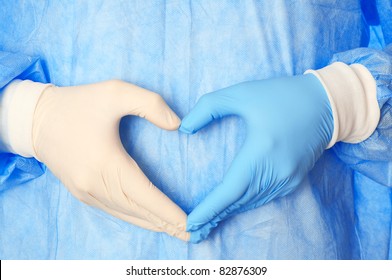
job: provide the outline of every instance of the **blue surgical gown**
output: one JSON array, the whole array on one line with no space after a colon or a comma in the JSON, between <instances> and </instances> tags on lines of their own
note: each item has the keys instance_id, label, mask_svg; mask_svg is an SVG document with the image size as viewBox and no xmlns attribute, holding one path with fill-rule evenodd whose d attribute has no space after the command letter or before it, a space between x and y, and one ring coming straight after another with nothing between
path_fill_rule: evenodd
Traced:
<instances>
[{"instance_id":1,"label":"blue surgical gown","mask_svg":"<svg viewBox=\"0 0 392 280\"><path fill-rule=\"evenodd\" d=\"M78 201L42 163L11 154L0 154L0 259L392 259L392 85L392 46L386 47L392 40L392 13L390 1L328 0L297 1L287 0L265 1L75 1L71 3L60 1L0 1L0 89L16 78L52 83L61 86L78 85L110 79L121 79L158 92L182 118L203 94L243 81L299 74L310 68L318 69L333 61L365 64L376 79L378 99L382 116L377 129L368 140L354 145L339 143L324 153L305 181L294 193L224 221L201 244L188 244L162 233L150 232L122 221ZM125 147L153 182L188 213L195 207L222 178L244 139L241 121L234 117L226 118L191 136L163 131L137 117L126 117L121 121L120 132Z\"/></svg>"}]
</instances>

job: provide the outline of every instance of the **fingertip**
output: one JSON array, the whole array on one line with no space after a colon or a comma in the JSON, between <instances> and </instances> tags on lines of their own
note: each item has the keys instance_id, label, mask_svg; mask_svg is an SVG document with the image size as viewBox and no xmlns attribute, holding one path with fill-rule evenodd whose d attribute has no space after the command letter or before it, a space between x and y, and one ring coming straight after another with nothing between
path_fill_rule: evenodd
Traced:
<instances>
[{"instance_id":1,"label":"fingertip","mask_svg":"<svg viewBox=\"0 0 392 280\"><path fill-rule=\"evenodd\" d=\"M191 232L190 237L190 238L189 242L195 244L197 244L204 240L204 239L200 232Z\"/></svg>"},{"instance_id":2,"label":"fingertip","mask_svg":"<svg viewBox=\"0 0 392 280\"><path fill-rule=\"evenodd\" d=\"M186 231L190 232L188 231L194 231L198 230L201 226L195 226L197 225L187 223L186 230Z\"/></svg>"},{"instance_id":3,"label":"fingertip","mask_svg":"<svg viewBox=\"0 0 392 280\"><path fill-rule=\"evenodd\" d=\"M196 231L198 230L205 225L206 222L200 222L200 218L199 215L195 215L195 212L193 211L188 215L186 227L186 231Z\"/></svg>"},{"instance_id":4,"label":"fingertip","mask_svg":"<svg viewBox=\"0 0 392 280\"><path fill-rule=\"evenodd\" d=\"M169 115L167 117L167 125L166 129L169 130L173 131L179 129L179 128L181 124L181 120L174 112L170 110Z\"/></svg>"},{"instance_id":5,"label":"fingertip","mask_svg":"<svg viewBox=\"0 0 392 280\"><path fill-rule=\"evenodd\" d=\"M145 98L139 102L145 102L136 108L132 114L137 115L146 119L158 127L163 129L172 131L178 129L181 123L181 119L177 115L170 107L163 98L163 97L158 94L153 92L149 92L148 94L145 94Z\"/></svg>"},{"instance_id":6,"label":"fingertip","mask_svg":"<svg viewBox=\"0 0 392 280\"><path fill-rule=\"evenodd\" d=\"M201 242L206 239L214 228L217 227L218 223L214 221L207 223L200 228L200 229L193 231L190 232L190 238L189 242L195 244L197 244Z\"/></svg>"},{"instance_id":7,"label":"fingertip","mask_svg":"<svg viewBox=\"0 0 392 280\"><path fill-rule=\"evenodd\" d=\"M207 208L200 207L196 207L188 216L187 218L186 231L192 232L207 228L213 228L217 226L218 224L216 220L217 214L214 209L207 210ZM205 215L206 212L208 212L212 215Z\"/></svg>"},{"instance_id":8,"label":"fingertip","mask_svg":"<svg viewBox=\"0 0 392 280\"><path fill-rule=\"evenodd\" d=\"M184 123L185 122L182 122L178 130L183 133L188 134L194 134L195 132L194 130L187 127L186 126Z\"/></svg>"},{"instance_id":9,"label":"fingertip","mask_svg":"<svg viewBox=\"0 0 392 280\"><path fill-rule=\"evenodd\" d=\"M179 130L180 131L187 134L194 134L209 123L212 120L205 120L203 115L207 115L206 114L202 114L200 113L200 109L196 108L189 113L189 114L184 117L181 123Z\"/></svg>"},{"instance_id":10,"label":"fingertip","mask_svg":"<svg viewBox=\"0 0 392 280\"><path fill-rule=\"evenodd\" d=\"M184 241L189 242L190 242L191 238L191 233L187 232L185 232L185 237Z\"/></svg>"},{"instance_id":11,"label":"fingertip","mask_svg":"<svg viewBox=\"0 0 392 280\"><path fill-rule=\"evenodd\" d=\"M156 109L157 113L159 111L158 115L160 115L160 117L156 117L154 121L152 122L154 123L159 127L164 128L162 129L173 131L178 129L181 123L181 120L177 115L161 97L161 102L159 106L159 109Z\"/></svg>"},{"instance_id":12,"label":"fingertip","mask_svg":"<svg viewBox=\"0 0 392 280\"><path fill-rule=\"evenodd\" d=\"M187 232L180 231L182 232L178 232L172 235L173 236L185 242L192 242L190 241L191 239L191 233Z\"/></svg>"}]
</instances>

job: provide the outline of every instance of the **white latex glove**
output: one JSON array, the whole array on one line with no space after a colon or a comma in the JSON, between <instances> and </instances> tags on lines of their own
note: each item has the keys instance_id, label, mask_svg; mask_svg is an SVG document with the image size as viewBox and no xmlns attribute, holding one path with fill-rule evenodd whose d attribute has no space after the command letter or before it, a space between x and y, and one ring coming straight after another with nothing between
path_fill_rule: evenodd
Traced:
<instances>
[{"instance_id":1,"label":"white latex glove","mask_svg":"<svg viewBox=\"0 0 392 280\"><path fill-rule=\"evenodd\" d=\"M131 84L120 81L110 81L94 84L70 87L58 87L27 81L12 83L6 91L2 101L2 118L3 140L10 151L27 157L33 156L45 164L56 175L75 197L88 204L101 209L116 217L146 229L167 233L183 240L189 240L189 233L185 232L186 214L164 194L151 183L131 157L126 153L119 136L119 120L126 115L134 115L145 118L160 128L176 131L180 124L180 120L159 95ZM16 116L15 110L19 112Z\"/></svg>"}]
</instances>

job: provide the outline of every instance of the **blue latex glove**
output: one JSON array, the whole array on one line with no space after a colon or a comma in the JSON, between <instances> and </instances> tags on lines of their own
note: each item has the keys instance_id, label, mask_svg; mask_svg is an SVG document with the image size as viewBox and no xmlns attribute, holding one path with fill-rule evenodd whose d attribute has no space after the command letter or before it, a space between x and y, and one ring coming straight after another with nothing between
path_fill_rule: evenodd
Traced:
<instances>
[{"instance_id":1,"label":"blue latex glove","mask_svg":"<svg viewBox=\"0 0 392 280\"><path fill-rule=\"evenodd\" d=\"M333 131L333 116L327 95L322 85L313 74L306 75L241 83L203 96L192 110L182 121L180 131L191 134L196 132L214 120L230 115L237 115L245 121L247 128L247 137L239 152L232 163L221 183L189 214L187 222L187 230L191 232L191 242L197 243L206 238L212 229L217 226L219 222L234 214L258 207L276 198L286 195L294 190L300 183L321 155L331 139Z\"/></svg>"}]
</instances>

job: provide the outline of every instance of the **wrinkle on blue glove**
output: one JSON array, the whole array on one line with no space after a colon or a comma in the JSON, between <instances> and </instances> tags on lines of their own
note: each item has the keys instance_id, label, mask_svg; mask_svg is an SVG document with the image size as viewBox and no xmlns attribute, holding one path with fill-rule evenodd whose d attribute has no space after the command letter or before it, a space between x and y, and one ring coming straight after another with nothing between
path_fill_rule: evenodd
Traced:
<instances>
[{"instance_id":1,"label":"wrinkle on blue glove","mask_svg":"<svg viewBox=\"0 0 392 280\"><path fill-rule=\"evenodd\" d=\"M245 142L236 156L223 179L188 216L187 225L187 230L191 232L191 241L197 243L207 236L212 229L218 225L220 221L238 213L261 206L276 198L284 196L291 192L300 184L327 146L332 137L333 129L333 121L332 112L326 92L318 79L314 75L306 75L241 83L203 96L191 111L183 120L179 130L185 133L194 133L207 125L214 120L231 115L237 115L245 121L247 129L247 134Z\"/></svg>"}]
</instances>

